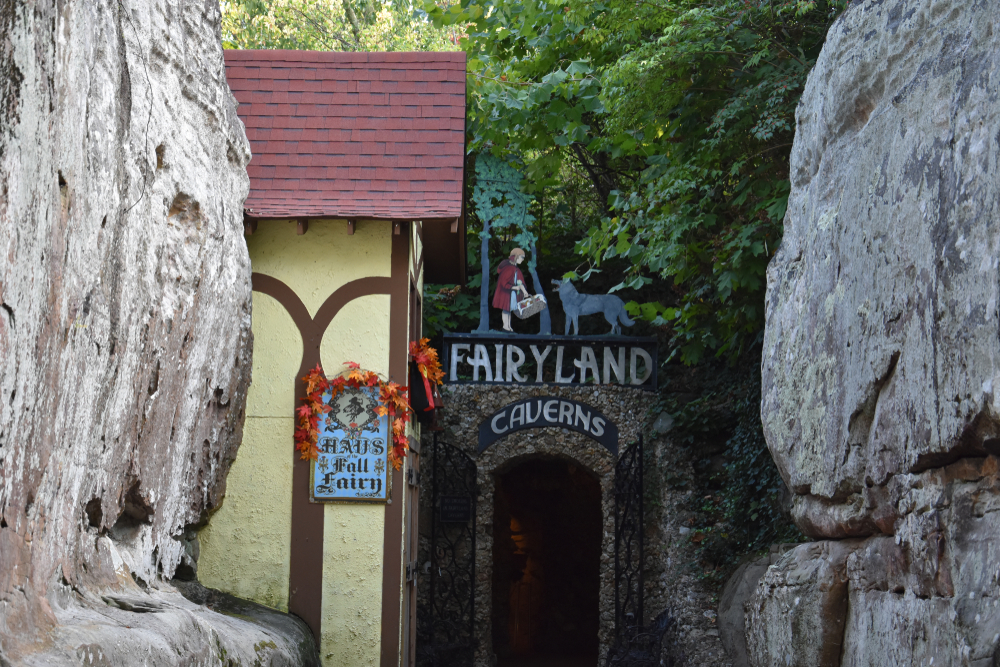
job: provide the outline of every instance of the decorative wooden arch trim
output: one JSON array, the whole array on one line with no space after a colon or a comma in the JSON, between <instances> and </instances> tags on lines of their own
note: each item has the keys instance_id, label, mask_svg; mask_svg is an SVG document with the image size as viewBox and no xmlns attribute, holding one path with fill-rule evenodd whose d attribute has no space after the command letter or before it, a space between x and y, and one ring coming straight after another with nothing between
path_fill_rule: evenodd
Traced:
<instances>
[{"instance_id":1,"label":"decorative wooden arch trim","mask_svg":"<svg viewBox=\"0 0 1000 667\"><path fill-rule=\"evenodd\" d=\"M321 344L326 329L342 308L352 300L365 296L386 294L390 296L389 380L407 385L407 346L409 233L391 236L390 277L363 277L341 286L328 297L312 317L294 290L277 278L259 273L252 273L252 289L276 299L291 317L301 337L303 348L302 360L294 382L295 404L307 395L302 377L321 360ZM319 642L321 638L324 524L324 505L309 502L309 462L299 458L291 445L288 454L293 457L292 505L288 610L305 621ZM391 501L386 505L383 566L381 665L395 665L398 657L400 599L399 593L402 577L402 472L392 471Z\"/></svg>"}]
</instances>

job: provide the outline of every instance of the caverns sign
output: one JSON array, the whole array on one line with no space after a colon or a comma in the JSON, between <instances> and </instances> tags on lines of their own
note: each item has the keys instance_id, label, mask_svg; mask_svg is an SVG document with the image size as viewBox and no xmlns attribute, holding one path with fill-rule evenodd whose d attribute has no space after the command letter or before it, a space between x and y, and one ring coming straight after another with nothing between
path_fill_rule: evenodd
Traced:
<instances>
[{"instance_id":1,"label":"caverns sign","mask_svg":"<svg viewBox=\"0 0 1000 667\"><path fill-rule=\"evenodd\" d=\"M595 440L605 447L612 455L617 456L619 435L618 425L590 406L570 399L547 396L524 399L511 403L489 417L480 424L478 450L481 453L496 441L514 432L527 429L550 427L565 428L585 435Z\"/></svg>"},{"instance_id":2,"label":"caverns sign","mask_svg":"<svg viewBox=\"0 0 1000 667\"><path fill-rule=\"evenodd\" d=\"M444 367L448 384L477 383L583 385L590 384L618 384L652 390L657 388L657 339L614 336L596 338L561 336L488 336L473 334L451 334L444 336Z\"/></svg>"}]
</instances>

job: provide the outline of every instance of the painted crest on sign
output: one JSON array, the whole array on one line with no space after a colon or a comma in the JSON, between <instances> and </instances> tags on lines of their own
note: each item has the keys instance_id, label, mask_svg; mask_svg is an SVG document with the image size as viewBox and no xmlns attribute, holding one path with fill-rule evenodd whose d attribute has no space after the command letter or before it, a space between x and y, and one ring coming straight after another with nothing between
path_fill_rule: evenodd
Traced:
<instances>
[{"instance_id":1,"label":"painted crest on sign","mask_svg":"<svg viewBox=\"0 0 1000 667\"><path fill-rule=\"evenodd\" d=\"M329 391L322 397L330 409L321 422L317 444L320 453L313 465L311 477L311 499L316 502L352 501L357 502L385 502L388 497L388 475L389 417L377 415L378 403L374 389L366 388L355 389L347 388L332 398Z\"/></svg>"}]
</instances>

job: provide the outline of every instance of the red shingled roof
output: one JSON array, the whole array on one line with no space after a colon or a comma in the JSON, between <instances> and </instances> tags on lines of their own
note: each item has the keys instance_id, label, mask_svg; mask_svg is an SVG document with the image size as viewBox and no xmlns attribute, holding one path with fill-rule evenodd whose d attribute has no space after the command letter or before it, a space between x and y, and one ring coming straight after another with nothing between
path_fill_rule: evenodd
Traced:
<instances>
[{"instance_id":1,"label":"red shingled roof","mask_svg":"<svg viewBox=\"0 0 1000 667\"><path fill-rule=\"evenodd\" d=\"M325 217L403 220L454 219L461 215L465 130L465 53L339 53L277 50L224 51L228 82L239 104L238 114L245 124L253 155L249 168L251 191L243 207L253 218L292 218Z\"/></svg>"}]
</instances>

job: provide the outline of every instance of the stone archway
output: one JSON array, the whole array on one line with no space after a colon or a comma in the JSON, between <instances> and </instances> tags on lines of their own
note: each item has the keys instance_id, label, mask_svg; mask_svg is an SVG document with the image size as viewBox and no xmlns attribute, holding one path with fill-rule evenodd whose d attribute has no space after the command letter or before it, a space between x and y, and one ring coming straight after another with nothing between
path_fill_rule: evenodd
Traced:
<instances>
[{"instance_id":1,"label":"stone archway","mask_svg":"<svg viewBox=\"0 0 1000 667\"><path fill-rule=\"evenodd\" d=\"M581 435L557 429L544 429L537 431L528 431L513 435L486 450L477 460L479 492L476 567L477 573L476 612L477 641L476 666L481 667L491 665L496 653L493 643L494 524L498 477L527 462L538 460L560 460L569 462L585 470L597 480L600 488L600 506L604 527L601 540L601 562L599 587L599 609L613 610L614 498L614 457L596 442ZM598 629L599 654L605 654L613 636L613 614L602 613Z\"/></svg>"},{"instance_id":2,"label":"stone archway","mask_svg":"<svg viewBox=\"0 0 1000 667\"><path fill-rule=\"evenodd\" d=\"M634 388L605 385L582 387L535 386L529 387L480 384L445 386L443 393L446 406L438 422L446 429L439 437L465 451L476 462L479 491L476 506L476 585L475 589L476 667L490 667L496 659L492 635L493 602L492 597L495 499L497 477L522 463L536 459L562 460L580 468L599 483L603 527L600 549L598 655L605 656L613 637L614 595L614 473L617 457L594 439L568 429L547 427L513 433L478 453L478 429L483 420L512 403L526 398L549 396L574 400L593 407L619 426L621 448L636 440L654 395ZM430 524L430 483L421 483L421 543L420 564L426 568L429 561L429 540L425 532ZM422 597L428 594L429 570L417 581ZM426 456L431 438L427 435L424 442L422 467L429 469Z\"/></svg>"}]
</instances>

